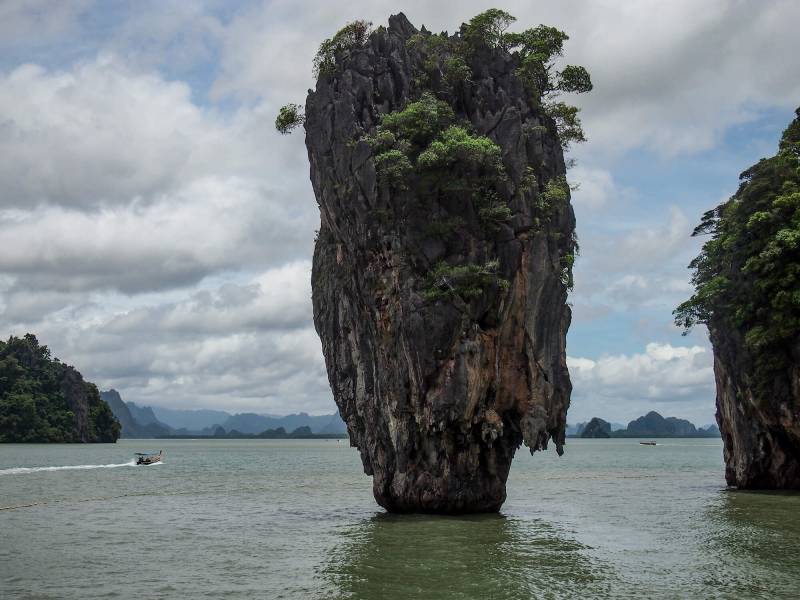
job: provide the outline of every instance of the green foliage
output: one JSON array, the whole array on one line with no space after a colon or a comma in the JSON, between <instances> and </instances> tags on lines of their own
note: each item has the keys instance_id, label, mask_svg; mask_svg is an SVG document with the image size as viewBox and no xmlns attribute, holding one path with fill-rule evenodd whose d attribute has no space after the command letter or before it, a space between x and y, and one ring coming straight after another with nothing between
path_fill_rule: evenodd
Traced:
<instances>
[{"instance_id":1,"label":"green foliage","mask_svg":"<svg viewBox=\"0 0 800 600\"><path fill-rule=\"evenodd\" d=\"M515 73L525 86L544 101L547 114L555 120L560 140L565 149L573 142L585 142L585 136L582 130L577 108L555 100L561 93L586 93L593 89L590 75L583 66L568 65L560 71L555 70L555 60L563 54L564 43L570 38L563 32L551 26L542 25L517 33L506 33L505 30L513 20L512 16L511 20L502 19L494 26L472 27L477 31L489 31L484 36L486 45L516 52L520 60L520 64ZM492 22L493 14L491 10L476 17L479 24ZM474 34L478 39L482 39L480 35Z\"/></svg>"},{"instance_id":2,"label":"green foliage","mask_svg":"<svg viewBox=\"0 0 800 600\"><path fill-rule=\"evenodd\" d=\"M363 20L356 20L346 25L331 38L326 39L321 43L313 61L313 68L315 77L332 75L335 71L336 55L341 52L363 47L366 43L372 30L370 22Z\"/></svg>"},{"instance_id":3,"label":"green foliage","mask_svg":"<svg viewBox=\"0 0 800 600\"><path fill-rule=\"evenodd\" d=\"M505 47L511 51L517 50L523 59L534 57L542 63L548 63L563 54L564 42L570 39L566 33L554 27L542 25L517 33L510 33L505 35Z\"/></svg>"},{"instance_id":4,"label":"green foliage","mask_svg":"<svg viewBox=\"0 0 800 600\"><path fill-rule=\"evenodd\" d=\"M378 132L391 132L398 138L404 139L420 148L425 146L441 131L455 120L455 114L449 104L436 98L432 93L427 92L422 94L420 100L410 103L402 110L382 115Z\"/></svg>"},{"instance_id":5,"label":"green foliage","mask_svg":"<svg viewBox=\"0 0 800 600\"><path fill-rule=\"evenodd\" d=\"M472 46L483 45L493 48L504 47L505 32L512 23L517 19L505 11L499 9L493 8L477 15L470 20L467 24L463 25L461 30L463 38Z\"/></svg>"},{"instance_id":6,"label":"green foliage","mask_svg":"<svg viewBox=\"0 0 800 600\"><path fill-rule=\"evenodd\" d=\"M470 264L458 266L452 266L444 262L439 262L428 277L427 286L423 291L423 297L430 302L442 299L451 299L458 296L467 302L482 295L491 285L496 285L503 290L507 289L509 284L507 280L500 278L497 273L499 262L495 260L482 265Z\"/></svg>"},{"instance_id":7,"label":"green foliage","mask_svg":"<svg viewBox=\"0 0 800 600\"><path fill-rule=\"evenodd\" d=\"M52 358L48 347L39 344L35 336L28 334L21 338L11 337L5 342L0 342L0 442L78 442L74 413L70 409L65 392L84 394L88 409L88 441L114 441L119 437L120 426L107 404L101 400L96 387L78 378L71 368Z\"/></svg>"},{"instance_id":8,"label":"green foliage","mask_svg":"<svg viewBox=\"0 0 800 600\"><path fill-rule=\"evenodd\" d=\"M573 272L573 268L575 260L575 254L569 253L562 256L560 263L561 270L560 275L561 283L570 291L572 291L574 286Z\"/></svg>"},{"instance_id":9,"label":"green foliage","mask_svg":"<svg viewBox=\"0 0 800 600\"><path fill-rule=\"evenodd\" d=\"M376 172L378 176L379 181L394 189L402 190L407 188L406 179L413 170L412 164L407 156L402 151L395 149L391 149L376 155L374 159Z\"/></svg>"},{"instance_id":10,"label":"green foliage","mask_svg":"<svg viewBox=\"0 0 800 600\"><path fill-rule=\"evenodd\" d=\"M565 176L553 177L548 181L543 191L536 199L535 205L540 217L546 219L550 219L553 215L559 211L562 206L568 202L569 198L569 186Z\"/></svg>"},{"instance_id":11,"label":"green foliage","mask_svg":"<svg viewBox=\"0 0 800 600\"><path fill-rule=\"evenodd\" d=\"M413 65L415 85L420 88L429 88L432 81L441 77L451 90L457 86L469 81L472 76L472 70L465 60L465 45L461 40L449 38L446 34L437 35L424 32L420 32L410 37L406 42L406 48L419 53L423 58L421 70Z\"/></svg>"},{"instance_id":12,"label":"green foliage","mask_svg":"<svg viewBox=\"0 0 800 600\"><path fill-rule=\"evenodd\" d=\"M370 146L374 154L380 154L392 150L398 150L407 155L411 152L411 144L406 140L400 139L392 132L379 128L377 132L374 136L368 136L364 139Z\"/></svg>"},{"instance_id":13,"label":"green foliage","mask_svg":"<svg viewBox=\"0 0 800 600\"><path fill-rule=\"evenodd\" d=\"M493 202L487 206L480 208L478 212L483 227L490 232L496 232L500 229L500 225L509 221L513 214L510 208L505 203L497 202Z\"/></svg>"},{"instance_id":14,"label":"green foliage","mask_svg":"<svg viewBox=\"0 0 800 600\"><path fill-rule=\"evenodd\" d=\"M462 56L451 56L444 61L444 70L446 82L452 87L454 87L465 81L469 81L472 76L472 70Z\"/></svg>"},{"instance_id":15,"label":"green foliage","mask_svg":"<svg viewBox=\"0 0 800 600\"><path fill-rule=\"evenodd\" d=\"M593 88L590 76L587 70L581 66L568 65L558 74L557 79L556 88L562 92L583 93L590 92Z\"/></svg>"},{"instance_id":16,"label":"green foliage","mask_svg":"<svg viewBox=\"0 0 800 600\"><path fill-rule=\"evenodd\" d=\"M438 136L418 158L417 163L422 169L439 170L450 169L456 167L477 170L490 173L500 174L503 170L500 147L485 136L473 135L462 126L450 126Z\"/></svg>"},{"instance_id":17,"label":"green foliage","mask_svg":"<svg viewBox=\"0 0 800 600\"><path fill-rule=\"evenodd\" d=\"M414 165L420 170L446 175L449 189L468 190L478 186L483 176L504 176L500 147L486 137L472 134L464 127L450 124L456 119L453 110L449 104L436 98L433 94L425 92L419 100L410 103L402 110L382 115L376 134L364 138L373 150L376 169L380 182L396 189L407 189L409 176L414 172Z\"/></svg>"},{"instance_id":18,"label":"green foliage","mask_svg":"<svg viewBox=\"0 0 800 600\"><path fill-rule=\"evenodd\" d=\"M556 124L558 136L562 147L566 149L573 142L584 142L586 140L578 114L580 108L560 102L554 102L546 105L545 110L548 115L553 118Z\"/></svg>"},{"instance_id":19,"label":"green foliage","mask_svg":"<svg viewBox=\"0 0 800 600\"><path fill-rule=\"evenodd\" d=\"M532 167L528 166L521 180L519 188L522 193L529 194L538 190L538 182L535 171Z\"/></svg>"},{"instance_id":20,"label":"green foliage","mask_svg":"<svg viewBox=\"0 0 800 600\"><path fill-rule=\"evenodd\" d=\"M275 126L277 131L284 135L288 134L297 127L303 124L305 120L302 107L296 104L290 103L281 107L275 121Z\"/></svg>"},{"instance_id":21,"label":"green foliage","mask_svg":"<svg viewBox=\"0 0 800 600\"><path fill-rule=\"evenodd\" d=\"M674 311L675 322L687 331L697 324L708 324L724 331L737 330L754 356L758 392L763 399L769 399L776 377L785 376L791 350L800 330L800 108L796 118L784 132L776 155L760 161L742 174L739 190L728 200L705 214L692 235L711 235L691 264L695 294Z\"/></svg>"}]
</instances>

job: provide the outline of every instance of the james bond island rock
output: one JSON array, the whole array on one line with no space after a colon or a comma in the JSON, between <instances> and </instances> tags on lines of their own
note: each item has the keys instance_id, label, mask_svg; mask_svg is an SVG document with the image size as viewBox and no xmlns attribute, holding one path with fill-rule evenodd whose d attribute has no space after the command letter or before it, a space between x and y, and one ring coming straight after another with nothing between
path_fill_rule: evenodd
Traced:
<instances>
[{"instance_id":1,"label":"james bond island rock","mask_svg":"<svg viewBox=\"0 0 800 600\"><path fill-rule=\"evenodd\" d=\"M691 264L696 293L676 310L676 323L688 328L699 322L707 325L714 351L714 367L717 390L717 419L723 440L727 483L732 486L754 489L800 489L800 112L784 133L776 155L760 161L742 174L740 187L734 197L705 214L694 235L710 234L700 254Z\"/></svg>"},{"instance_id":2,"label":"james bond island rock","mask_svg":"<svg viewBox=\"0 0 800 600\"><path fill-rule=\"evenodd\" d=\"M330 384L353 445L359 449L366 474L372 475L375 499L388 510L450 513L497 511L506 498L505 484L514 453L523 442L533 451L546 449L551 439L561 454L571 387L565 359L565 336L571 319L567 299L576 244L562 145L583 138L575 108L552 100L558 91L588 91L592 85L583 67L552 68L567 36L544 25L517 35L504 31L514 18L497 10L481 14L452 36L418 30L401 14L389 18L389 26L370 32L367 22L352 23L322 45L315 61L318 83L307 99L304 116L297 105L284 106L275 125L284 133L304 121L312 184L322 214L312 271L314 322L322 342Z\"/></svg>"},{"instance_id":3,"label":"james bond island rock","mask_svg":"<svg viewBox=\"0 0 800 600\"><path fill-rule=\"evenodd\" d=\"M102 400L95 385L85 381L77 370L51 357L49 349L39 343L35 336L28 334L21 338L11 337L5 342L0 342L0 442L115 442L120 434L120 425L107 403Z\"/></svg>"}]
</instances>

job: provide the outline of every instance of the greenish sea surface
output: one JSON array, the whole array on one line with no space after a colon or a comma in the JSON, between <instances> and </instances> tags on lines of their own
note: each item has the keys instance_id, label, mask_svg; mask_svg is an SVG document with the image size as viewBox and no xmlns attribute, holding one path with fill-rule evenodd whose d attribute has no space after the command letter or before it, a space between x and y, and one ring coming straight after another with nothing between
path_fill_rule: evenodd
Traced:
<instances>
[{"instance_id":1,"label":"greenish sea surface","mask_svg":"<svg viewBox=\"0 0 800 600\"><path fill-rule=\"evenodd\" d=\"M797 598L800 591L800 495L726 491L719 440L660 440L657 446L643 446L630 439L568 441L565 455L518 452L508 484L508 499L500 514L465 517L389 516L373 502L370 478L363 475L357 452L338 440L122 440L114 445L1 445L0 459L0 598L331 598L386 599L677 598ZM166 450L163 465L131 467L133 452L160 449Z\"/></svg>"}]
</instances>

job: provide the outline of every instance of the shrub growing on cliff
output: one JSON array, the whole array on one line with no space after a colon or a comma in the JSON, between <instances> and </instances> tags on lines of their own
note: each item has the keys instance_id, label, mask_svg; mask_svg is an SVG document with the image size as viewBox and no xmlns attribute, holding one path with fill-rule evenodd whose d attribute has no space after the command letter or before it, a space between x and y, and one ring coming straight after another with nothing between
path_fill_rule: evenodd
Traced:
<instances>
[{"instance_id":1,"label":"shrub growing on cliff","mask_svg":"<svg viewBox=\"0 0 800 600\"><path fill-rule=\"evenodd\" d=\"M275 126L278 132L282 134L288 134L297 127L303 124L305 120L302 107L296 104L290 103L281 107L275 121Z\"/></svg>"},{"instance_id":2,"label":"shrub growing on cliff","mask_svg":"<svg viewBox=\"0 0 800 600\"><path fill-rule=\"evenodd\" d=\"M593 87L588 71L582 66L568 65L559 71L555 69L555 60L563 54L564 43L570 38L566 33L554 27L542 25L519 32L507 32L508 27L517 19L504 11L497 9L491 9L476 16L462 27L462 35L469 46L474 48L481 45L517 53L521 65L515 71L518 78L537 96L542 99L546 112L556 122L560 139L565 149L570 143L586 141L578 115L579 109L554 100L562 93L583 93L591 91Z\"/></svg>"},{"instance_id":3,"label":"shrub growing on cliff","mask_svg":"<svg viewBox=\"0 0 800 600\"><path fill-rule=\"evenodd\" d=\"M331 75L335 70L335 60L338 53L356 48L363 47L366 43L372 30L371 27L372 23L364 20L356 20L344 26L331 38L326 39L321 43L313 61L314 73L315 78L321 75Z\"/></svg>"},{"instance_id":4,"label":"shrub growing on cliff","mask_svg":"<svg viewBox=\"0 0 800 600\"><path fill-rule=\"evenodd\" d=\"M565 176L559 176L549 180L541 194L536 198L535 205L540 219L549 220L569 200L569 185Z\"/></svg>"},{"instance_id":5,"label":"shrub growing on cliff","mask_svg":"<svg viewBox=\"0 0 800 600\"><path fill-rule=\"evenodd\" d=\"M501 224L508 222L512 216L512 210L504 203L496 201L479 209L478 214L482 224L486 231L492 233L497 232L500 228Z\"/></svg>"},{"instance_id":6,"label":"shrub growing on cliff","mask_svg":"<svg viewBox=\"0 0 800 600\"><path fill-rule=\"evenodd\" d=\"M437 169L441 170L455 168L480 170L494 174L501 174L503 170L500 147L487 137L472 134L463 127L459 126L451 126L441 133L418 158L417 165L424 169Z\"/></svg>"},{"instance_id":7,"label":"shrub growing on cliff","mask_svg":"<svg viewBox=\"0 0 800 600\"><path fill-rule=\"evenodd\" d=\"M375 156L375 164L376 172L380 181L393 188L401 190L407 189L406 179L413 170L413 168L406 154L396 149L391 149L379 154Z\"/></svg>"},{"instance_id":8,"label":"shrub growing on cliff","mask_svg":"<svg viewBox=\"0 0 800 600\"><path fill-rule=\"evenodd\" d=\"M382 115L376 134L365 138L373 150L376 170L380 181L396 189L407 189L407 176L412 174L415 165L420 171L445 173L450 180L449 189L475 189L483 176L504 176L500 148L487 137L473 134L463 126L452 124L455 118L452 106L427 92L422 94L420 100L410 103L402 110Z\"/></svg>"},{"instance_id":9,"label":"shrub growing on cliff","mask_svg":"<svg viewBox=\"0 0 800 600\"><path fill-rule=\"evenodd\" d=\"M499 261L490 261L483 265L469 264L458 266L452 266L445 262L439 262L428 276L427 286L423 291L423 296L430 301L452 298L458 296L467 302L481 295L489 286L496 284L502 289L507 289L509 284L507 280L500 278L497 273L499 266Z\"/></svg>"},{"instance_id":10,"label":"shrub growing on cliff","mask_svg":"<svg viewBox=\"0 0 800 600\"><path fill-rule=\"evenodd\" d=\"M504 10L493 8L477 15L468 22L462 26L461 32L464 39L472 46L482 44L492 48L505 47L507 38L506 30L517 19Z\"/></svg>"},{"instance_id":11,"label":"shrub growing on cliff","mask_svg":"<svg viewBox=\"0 0 800 600\"><path fill-rule=\"evenodd\" d=\"M454 121L455 117L452 107L446 102L439 100L432 93L425 92L418 101L409 103L404 109L381 116L379 132L386 131L391 132L399 138L404 139L421 148L427 144L440 132Z\"/></svg>"},{"instance_id":12,"label":"shrub growing on cliff","mask_svg":"<svg viewBox=\"0 0 800 600\"><path fill-rule=\"evenodd\" d=\"M739 331L754 359L759 393L767 400L777 377L785 374L800 327L800 108L796 118L784 132L776 156L762 160L741 174L740 188L730 199L704 214L693 235L712 235L690 265L695 294L674 311L675 322L687 332L696 324L707 324L722 332Z\"/></svg>"}]
</instances>

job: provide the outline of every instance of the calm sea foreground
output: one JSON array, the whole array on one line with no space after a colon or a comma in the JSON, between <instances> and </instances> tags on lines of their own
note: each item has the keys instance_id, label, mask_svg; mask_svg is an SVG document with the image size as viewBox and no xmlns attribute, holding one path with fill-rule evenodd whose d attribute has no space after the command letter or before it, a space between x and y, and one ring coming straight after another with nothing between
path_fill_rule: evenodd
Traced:
<instances>
[{"instance_id":1,"label":"calm sea foreground","mask_svg":"<svg viewBox=\"0 0 800 600\"><path fill-rule=\"evenodd\" d=\"M0 598L267 598L450 599L611 598L796 598L800 584L800 495L734 492L725 490L720 440L660 440L657 447L640 446L636 440L568 440L566 454L518 452L508 484L508 499L501 514L464 517L397 516L385 514L372 500L370 479L363 474L357 452L344 441L256 440L122 440L115 445L1 445L0 459ZM165 449L165 463L150 467L128 466L134 451Z\"/></svg>"}]
</instances>

